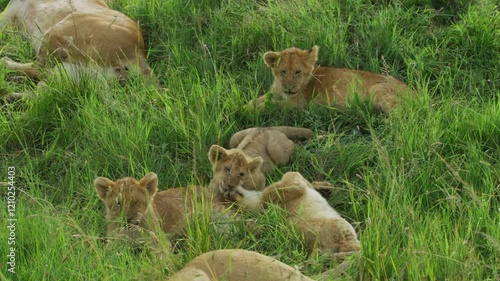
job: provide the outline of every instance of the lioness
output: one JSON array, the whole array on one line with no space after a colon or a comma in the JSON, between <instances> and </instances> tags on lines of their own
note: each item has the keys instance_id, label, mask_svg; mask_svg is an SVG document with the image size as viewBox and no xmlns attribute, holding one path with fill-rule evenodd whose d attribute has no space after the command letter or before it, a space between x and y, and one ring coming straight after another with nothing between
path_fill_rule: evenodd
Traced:
<instances>
[{"instance_id":1,"label":"lioness","mask_svg":"<svg viewBox=\"0 0 500 281\"><path fill-rule=\"evenodd\" d=\"M63 63L63 68L74 73L76 68L80 67L86 69L95 64L106 75L112 76L124 81L129 70L136 69L146 76L151 75L151 70L146 60L145 48L142 34L137 23L123 14L109 8L106 3L101 0L11 0L0 20L0 29L7 23L24 32L30 39L37 57L35 63L18 63L6 57L1 59L5 66L11 69L19 71L33 78L39 79L42 74L41 69L51 68L55 60Z\"/></svg>"},{"instance_id":2,"label":"lioness","mask_svg":"<svg viewBox=\"0 0 500 281\"><path fill-rule=\"evenodd\" d=\"M230 249L228 250L219 250L208 252L197 257L190 262L181 270L168 279L170 281L249 281L311 281L313 280L303 275L297 270L273 258L260 254L256 252L238 249Z\"/></svg>"},{"instance_id":3,"label":"lioness","mask_svg":"<svg viewBox=\"0 0 500 281\"><path fill-rule=\"evenodd\" d=\"M190 206L193 195L201 197L201 193L202 189L198 187L190 188L171 188L157 193L158 179L155 173L150 172L139 180L129 177L124 178L114 181L104 177L98 177L95 181L95 188L100 198L104 203L106 208L107 232L107 237L122 236L124 235L136 240L144 230L154 233L161 230L166 233L174 234L183 232L189 215L191 210Z\"/></svg>"},{"instance_id":4,"label":"lioness","mask_svg":"<svg viewBox=\"0 0 500 281\"><path fill-rule=\"evenodd\" d=\"M357 238L354 228L333 209L329 204L300 173L294 172L289 172L284 175L280 181L269 186L262 191L254 191L245 189L239 186L229 192L230 199L235 201L241 208L255 211L259 211L266 208L270 204L274 204L279 206L286 210L290 220L295 226L304 236L309 247L310 252L317 252L331 254L358 252L360 249L360 243Z\"/></svg>"},{"instance_id":5,"label":"lioness","mask_svg":"<svg viewBox=\"0 0 500 281\"><path fill-rule=\"evenodd\" d=\"M274 76L274 81L269 91L273 94L272 101L279 104L304 107L310 102L333 105L341 110L349 100L356 92L361 99L371 98L376 109L387 112L395 107L401 94L409 91L406 84L392 77L364 71L341 68L324 67L316 65L319 46L315 46L308 50L304 50L297 48L289 48L279 52L270 51L265 53L263 57L266 65L271 68ZM250 107L256 106L262 108L265 104L266 96L262 96L250 103Z\"/></svg>"},{"instance_id":6,"label":"lioness","mask_svg":"<svg viewBox=\"0 0 500 281\"><path fill-rule=\"evenodd\" d=\"M261 167L262 172L266 172L272 170L275 166L287 164L294 149L294 144L293 140L303 140L312 138L314 133L310 129L304 128L299 128L284 126L278 126L274 127L259 127L246 129L238 132L233 135L230 141L230 147L240 150L248 156L253 157L257 157L259 156L263 158L263 163Z\"/></svg>"}]
</instances>

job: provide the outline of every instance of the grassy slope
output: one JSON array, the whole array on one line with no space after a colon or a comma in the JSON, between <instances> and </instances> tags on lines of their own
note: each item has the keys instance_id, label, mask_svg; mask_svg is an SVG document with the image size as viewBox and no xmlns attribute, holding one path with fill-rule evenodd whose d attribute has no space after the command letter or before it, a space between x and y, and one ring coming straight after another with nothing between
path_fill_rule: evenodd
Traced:
<instances>
[{"instance_id":1,"label":"grassy slope","mask_svg":"<svg viewBox=\"0 0 500 281\"><path fill-rule=\"evenodd\" d=\"M118 0L112 6L141 22L149 50L149 60L167 92L160 92L135 77L125 88L115 85L106 87L89 79L81 85L71 85L55 77L51 78L48 89L32 100L2 105L0 119L1 171L15 165L17 189L16 276L9 275L6 264L0 262L0 278L19 280L127 280L152 279L166 276L197 255L211 249L241 247L276 256L286 263L299 266L308 275L315 275L329 267L328 262L308 263L299 239L273 211L260 219L272 226L260 241L247 236L241 228L233 238L217 236L203 223L192 227L185 252L162 261L156 260L146 253L137 256L125 247L105 252L101 239L105 232L104 209L94 190L93 181L97 176L116 178L127 176L141 177L150 170L159 174L161 189L192 184L208 184L211 174L207 153L211 144L227 145L231 134L248 126L285 124L309 127L327 138L314 140L297 150L291 163L269 177L270 181L279 179L284 171L299 171L311 180L328 180L340 187L331 197L331 204L358 228L364 252L349 271L345 279L458 280L500 280L500 108L498 102L500 83L500 16L492 1L479 1L469 6L458 0L448 7L441 7L438 1L370 1L366 0L344 1L297 0L287 1L206 1ZM405 104L388 118L368 114L361 103L345 112L312 106L306 111L269 109L261 114L242 112L241 106L267 89L272 79L261 58L264 51L282 49L291 46L307 48L315 44L320 46L319 62L324 65L349 67L378 72L387 71L418 89L418 98ZM0 55L23 61L33 59L30 47L17 34L8 32L0 35ZM0 66L0 92L33 90L33 83ZM6 243L9 232L0 231L0 242ZM7 209L1 207L0 218L7 218ZM7 247L1 246L0 257L7 256ZM2 206L6 197L2 186Z\"/></svg>"}]
</instances>

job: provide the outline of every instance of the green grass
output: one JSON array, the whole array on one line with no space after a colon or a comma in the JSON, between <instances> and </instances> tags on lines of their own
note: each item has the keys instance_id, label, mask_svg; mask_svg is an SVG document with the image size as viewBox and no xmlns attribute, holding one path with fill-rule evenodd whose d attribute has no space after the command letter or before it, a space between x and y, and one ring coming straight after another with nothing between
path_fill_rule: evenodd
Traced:
<instances>
[{"instance_id":1,"label":"green grass","mask_svg":"<svg viewBox=\"0 0 500 281\"><path fill-rule=\"evenodd\" d=\"M299 234L288 225L277 209L258 217L265 231L259 240L245 232L245 223L236 224L232 237L216 231L205 216L191 226L179 252L159 261L147 251L139 254L124 246L106 251L102 240L105 234L104 208L92 185L97 175L114 179L129 176L140 178L151 170L159 175L160 189L193 184L207 185L212 174L207 151L212 144L227 146L232 133L250 126L288 125L309 127L323 137L298 147L291 162L268 176L268 181L278 180L285 171L299 171L310 180L328 180L339 188L328 197L331 204L357 228L362 245L362 252L342 279L351 280L500 280L500 67L500 13L497 1L425 1L339 0L243 1L116 0L112 6L139 21L144 32L150 64L165 91L158 90L136 76L124 87L114 84L104 85L89 77L77 86L57 75L48 77L48 86L30 100L0 104L0 169L6 178L9 166L15 166L16 206L16 275L9 274L5 261L9 231L0 230L0 280L150 280L163 279L203 252L221 248L246 248L273 256L290 265L297 265L307 276L316 276L332 266L328 261L308 259ZM263 113L244 112L242 108L250 99L266 92L273 79L262 59L263 52L293 46L308 48L320 45L319 64L388 73L408 83L417 93L417 99L406 102L388 117L368 113L365 105L355 102L346 112L312 104L307 110L266 109ZM17 33L10 31L0 34L0 55L26 62L35 59L28 43ZM36 91L35 83L0 66L0 92ZM7 220L7 188L2 185L0 221ZM0 0L0 7L5 7L8 1Z\"/></svg>"}]
</instances>

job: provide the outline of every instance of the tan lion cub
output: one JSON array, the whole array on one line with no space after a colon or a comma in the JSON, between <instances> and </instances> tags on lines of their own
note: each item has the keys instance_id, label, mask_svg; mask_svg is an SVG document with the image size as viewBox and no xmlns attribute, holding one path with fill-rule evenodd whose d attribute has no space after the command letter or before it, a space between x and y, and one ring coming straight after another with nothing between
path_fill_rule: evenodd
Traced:
<instances>
[{"instance_id":1,"label":"tan lion cub","mask_svg":"<svg viewBox=\"0 0 500 281\"><path fill-rule=\"evenodd\" d=\"M277 166L287 164L289 161L294 148L294 144L293 140L304 140L312 138L314 134L310 129L304 128L298 128L286 126L277 126L275 127L260 127L245 129L234 134L231 138L230 143L230 147L242 150L247 156L254 157L258 157L259 156L263 158L263 163L261 167L261 172L266 172L272 170Z\"/></svg>"},{"instance_id":2,"label":"tan lion cub","mask_svg":"<svg viewBox=\"0 0 500 281\"><path fill-rule=\"evenodd\" d=\"M229 142L232 149L227 150L217 145L213 145L210 149L209 154L209 159L212 165L214 174L210 186L214 192L215 200L219 202L226 201L229 191L238 185L250 190L261 190L265 188L266 184L263 172L269 171L280 165L288 163L294 147L293 140L307 139L312 138L313 133L310 129L282 126L274 127L261 127L245 129L234 134Z\"/></svg>"},{"instance_id":3,"label":"tan lion cub","mask_svg":"<svg viewBox=\"0 0 500 281\"><path fill-rule=\"evenodd\" d=\"M236 249L219 250L208 252L197 257L190 262L181 270L174 275L170 277L169 281L265 281L311 281L313 280L303 275L296 269L273 258L251 251Z\"/></svg>"},{"instance_id":4,"label":"tan lion cub","mask_svg":"<svg viewBox=\"0 0 500 281\"><path fill-rule=\"evenodd\" d=\"M269 186L262 191L255 191L247 190L240 186L230 192L230 196L241 208L257 211L261 210L269 204L275 204L285 209L291 221L295 226L304 236L307 241L310 252L318 251L321 253L341 253L356 252L360 250L360 243L357 238L354 228L333 209L329 204L300 173L294 172L289 172L284 175L280 181Z\"/></svg>"},{"instance_id":5,"label":"tan lion cub","mask_svg":"<svg viewBox=\"0 0 500 281\"><path fill-rule=\"evenodd\" d=\"M214 194L214 202L224 204L229 196L229 191L237 186L242 186L247 189L254 190L262 190L265 186L265 178L261 170L261 166L263 162L262 157L250 157L241 150L239 149L231 149L227 150L217 145L212 145L209 151L208 157L212 165L213 173L213 177L210 183L210 189Z\"/></svg>"},{"instance_id":6,"label":"tan lion cub","mask_svg":"<svg viewBox=\"0 0 500 281\"><path fill-rule=\"evenodd\" d=\"M106 219L108 223L107 230L107 237L123 236L127 236L133 240L138 239L143 232L149 232L154 234L158 231L162 231L166 233L182 233L186 223L187 203L185 199L190 190L186 188L173 188L163 191L157 192L158 180L157 175L151 172L145 175L142 179L138 180L128 177L113 181L107 178L102 177L98 177L95 181L96 190L100 198L104 202L106 209ZM198 192L196 188L194 192Z\"/></svg>"},{"instance_id":7,"label":"tan lion cub","mask_svg":"<svg viewBox=\"0 0 500 281\"><path fill-rule=\"evenodd\" d=\"M403 92L409 92L406 84L390 76L385 76L380 74L357 70L342 68L323 67L316 64L318 56L318 45L309 50L304 50L297 48L288 48L281 52L270 51L264 54L264 60L267 66L273 70L274 81L269 91L273 94L272 101L281 104L293 106L305 106L310 102L332 105L340 109L344 108L355 92L362 99L372 98L375 108L384 112L388 112L396 106L399 98ZM266 96L261 96L256 101L256 106L262 108L265 104ZM255 106L253 100L249 106Z\"/></svg>"}]
</instances>

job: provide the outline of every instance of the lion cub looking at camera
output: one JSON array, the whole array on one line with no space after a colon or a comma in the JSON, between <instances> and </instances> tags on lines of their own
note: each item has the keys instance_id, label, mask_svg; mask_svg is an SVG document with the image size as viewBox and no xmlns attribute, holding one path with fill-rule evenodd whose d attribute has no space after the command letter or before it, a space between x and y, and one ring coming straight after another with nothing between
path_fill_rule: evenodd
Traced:
<instances>
[{"instance_id":1,"label":"lion cub looking at camera","mask_svg":"<svg viewBox=\"0 0 500 281\"><path fill-rule=\"evenodd\" d=\"M182 233L185 227L187 213L192 209L188 207L190 203L187 199L190 193L198 193L202 189L196 188L192 189L188 188L173 188L163 191L157 192L158 180L157 175L151 172L145 175L142 179L138 180L128 177L113 181L104 177L98 177L95 181L96 191L106 207L107 233L107 237L120 237L129 238L133 240L140 239L143 233L148 233L154 237L158 230L167 233Z\"/></svg>"},{"instance_id":2,"label":"lion cub looking at camera","mask_svg":"<svg viewBox=\"0 0 500 281\"><path fill-rule=\"evenodd\" d=\"M284 175L280 181L269 186L262 191L254 191L245 189L239 186L231 191L229 196L233 200L243 209L249 209L255 211L259 211L265 208L270 204L274 204L279 206L286 210L290 220L295 226L304 236L308 245L310 252L317 251L330 254L356 252L360 251L360 243L353 227L334 210L329 204L313 187L302 175L296 172L289 172Z\"/></svg>"},{"instance_id":3,"label":"lion cub looking at camera","mask_svg":"<svg viewBox=\"0 0 500 281\"><path fill-rule=\"evenodd\" d=\"M228 250L218 250L205 253L197 257L190 262L182 269L167 280L172 281L186 281L190 280L203 281L218 281L220 280L233 281L312 281L313 280L303 275L296 269L273 258L251 251L236 249L230 249Z\"/></svg>"},{"instance_id":4,"label":"lion cub looking at camera","mask_svg":"<svg viewBox=\"0 0 500 281\"><path fill-rule=\"evenodd\" d=\"M274 81L269 91L273 94L272 101L279 104L294 106L305 106L310 102L332 105L342 110L356 92L361 99L372 99L375 108L384 112L388 112L396 106L401 93L409 91L406 84L392 77L364 71L341 68L323 67L316 64L318 56L318 45L309 50L304 50L297 48L288 48L281 52L275 52L271 51L264 54L264 60L267 66L273 70ZM250 105L262 108L265 104L266 96L261 96L256 101L252 101Z\"/></svg>"}]
</instances>

